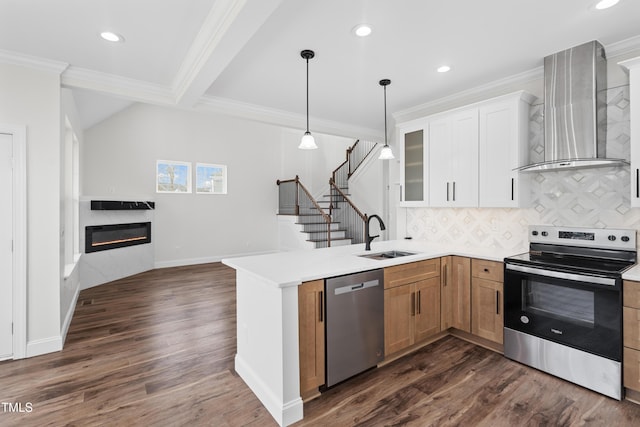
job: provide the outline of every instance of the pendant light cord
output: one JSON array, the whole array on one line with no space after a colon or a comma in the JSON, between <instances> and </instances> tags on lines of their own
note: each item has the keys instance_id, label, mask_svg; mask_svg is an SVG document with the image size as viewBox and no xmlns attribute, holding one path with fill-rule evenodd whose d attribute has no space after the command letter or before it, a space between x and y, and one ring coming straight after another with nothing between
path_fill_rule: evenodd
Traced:
<instances>
[{"instance_id":1,"label":"pendant light cord","mask_svg":"<svg viewBox=\"0 0 640 427\"><path fill-rule=\"evenodd\" d=\"M307 112L306 117L307 127L306 132L309 133L309 57L307 57L306 60L306 114Z\"/></svg>"},{"instance_id":2,"label":"pendant light cord","mask_svg":"<svg viewBox=\"0 0 640 427\"><path fill-rule=\"evenodd\" d=\"M385 146L387 146L388 145L387 140L387 110L386 91L386 85L383 86L384 90L384 113L385 133Z\"/></svg>"},{"instance_id":3,"label":"pendant light cord","mask_svg":"<svg viewBox=\"0 0 640 427\"><path fill-rule=\"evenodd\" d=\"M384 92L384 140L385 143L384 146L380 152L380 156L379 159L384 160L389 160L394 158L392 151L388 144L387 106L386 88L392 81L388 79L383 79L379 81L379 85L383 86Z\"/></svg>"}]
</instances>

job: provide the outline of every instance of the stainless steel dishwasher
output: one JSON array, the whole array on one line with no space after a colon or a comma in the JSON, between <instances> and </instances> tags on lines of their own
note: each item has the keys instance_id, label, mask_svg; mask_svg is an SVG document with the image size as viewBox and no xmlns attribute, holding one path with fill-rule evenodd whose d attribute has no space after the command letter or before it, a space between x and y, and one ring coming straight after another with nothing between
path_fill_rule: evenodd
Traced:
<instances>
[{"instance_id":1,"label":"stainless steel dishwasher","mask_svg":"<svg viewBox=\"0 0 640 427\"><path fill-rule=\"evenodd\" d=\"M376 365L384 359L384 303L383 268L360 273L325 279L326 311L326 386L330 387Z\"/></svg>"}]
</instances>

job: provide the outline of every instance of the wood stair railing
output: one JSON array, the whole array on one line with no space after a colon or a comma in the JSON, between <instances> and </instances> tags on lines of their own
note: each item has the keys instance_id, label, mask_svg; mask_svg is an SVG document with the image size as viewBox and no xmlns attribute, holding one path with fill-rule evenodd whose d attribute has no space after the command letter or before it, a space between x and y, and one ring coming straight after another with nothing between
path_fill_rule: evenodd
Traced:
<instances>
[{"instance_id":1,"label":"wood stair railing","mask_svg":"<svg viewBox=\"0 0 640 427\"><path fill-rule=\"evenodd\" d=\"M333 241L341 240L343 242L360 243L364 242L364 223L367 217L360 212L349 198L346 192L348 188L348 180L374 149L378 145L374 142L356 140L354 144L346 150L346 159L332 173L329 183L329 195L323 196L328 199L328 215L300 181L298 175L293 179L276 181L279 187L279 215L296 215L300 224L303 224L304 232L318 236L317 238L310 238L316 247L331 246Z\"/></svg>"},{"instance_id":2,"label":"wood stair railing","mask_svg":"<svg viewBox=\"0 0 640 427\"><path fill-rule=\"evenodd\" d=\"M338 166L333 172L331 177L338 187L344 189L348 188L348 180L373 150L377 144L374 142L357 140L354 144L346 150L346 160Z\"/></svg>"},{"instance_id":3,"label":"wood stair railing","mask_svg":"<svg viewBox=\"0 0 640 427\"><path fill-rule=\"evenodd\" d=\"M300 224L303 224L305 231L321 235L322 237L313 241L320 244L315 247L322 246L325 241L327 246L331 247L332 235L332 226L333 222L331 216L324 211L306 188L300 181L299 176L297 176L293 179L285 180L278 180L277 184L279 188L279 205L278 214L283 215L296 215Z\"/></svg>"}]
</instances>

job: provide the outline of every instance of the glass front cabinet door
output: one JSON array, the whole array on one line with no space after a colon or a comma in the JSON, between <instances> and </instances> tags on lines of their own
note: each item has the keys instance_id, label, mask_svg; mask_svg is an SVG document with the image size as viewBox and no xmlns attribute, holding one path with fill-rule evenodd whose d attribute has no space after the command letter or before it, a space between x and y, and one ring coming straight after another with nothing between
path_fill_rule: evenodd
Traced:
<instances>
[{"instance_id":1,"label":"glass front cabinet door","mask_svg":"<svg viewBox=\"0 0 640 427\"><path fill-rule=\"evenodd\" d=\"M419 121L409 122L402 125L398 128L398 139L400 143L401 159L401 206L424 206L428 204L427 160L428 152L428 122L420 119Z\"/></svg>"}]
</instances>

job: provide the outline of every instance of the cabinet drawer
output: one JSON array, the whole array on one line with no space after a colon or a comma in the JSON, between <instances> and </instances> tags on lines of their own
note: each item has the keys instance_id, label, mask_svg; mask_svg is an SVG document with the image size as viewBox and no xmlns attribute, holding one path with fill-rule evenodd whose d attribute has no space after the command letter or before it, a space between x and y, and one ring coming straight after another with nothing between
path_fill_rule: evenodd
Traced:
<instances>
[{"instance_id":1,"label":"cabinet drawer","mask_svg":"<svg viewBox=\"0 0 640 427\"><path fill-rule=\"evenodd\" d=\"M640 391L640 351L639 351L625 347L624 349L623 382L625 387L632 389L636 391Z\"/></svg>"},{"instance_id":2,"label":"cabinet drawer","mask_svg":"<svg viewBox=\"0 0 640 427\"><path fill-rule=\"evenodd\" d=\"M384 288L386 289L406 284L413 283L417 281L440 276L440 258L427 260L390 267L384 268Z\"/></svg>"},{"instance_id":3,"label":"cabinet drawer","mask_svg":"<svg viewBox=\"0 0 640 427\"><path fill-rule=\"evenodd\" d=\"M499 282L503 282L504 267L502 262L491 261L478 259L472 259L472 277L476 277L480 278Z\"/></svg>"},{"instance_id":4,"label":"cabinet drawer","mask_svg":"<svg viewBox=\"0 0 640 427\"><path fill-rule=\"evenodd\" d=\"M623 306L630 307L640 309L640 282L628 281L623 281Z\"/></svg>"},{"instance_id":5,"label":"cabinet drawer","mask_svg":"<svg viewBox=\"0 0 640 427\"><path fill-rule=\"evenodd\" d=\"M624 306L623 309L623 316L624 346L640 350L640 310Z\"/></svg>"}]
</instances>

